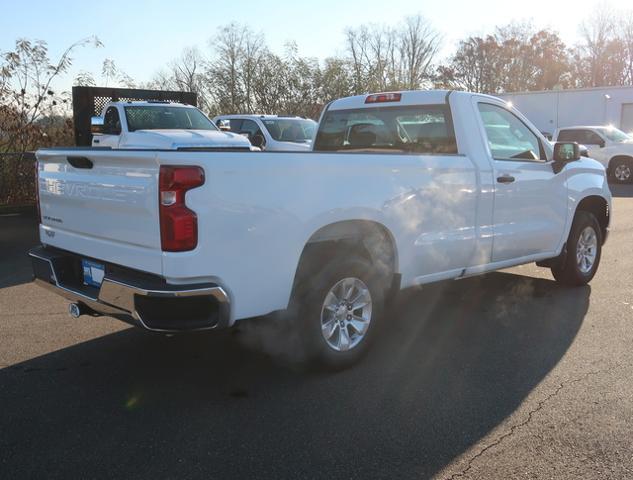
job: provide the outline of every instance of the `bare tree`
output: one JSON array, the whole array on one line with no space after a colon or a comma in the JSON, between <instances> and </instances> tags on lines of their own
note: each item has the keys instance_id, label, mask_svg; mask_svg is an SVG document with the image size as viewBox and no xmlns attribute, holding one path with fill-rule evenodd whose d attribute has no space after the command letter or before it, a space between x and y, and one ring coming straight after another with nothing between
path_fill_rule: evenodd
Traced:
<instances>
[{"instance_id":1,"label":"bare tree","mask_svg":"<svg viewBox=\"0 0 633 480\"><path fill-rule=\"evenodd\" d=\"M617 51L617 46L612 43L618 40L615 38L616 26L614 12L608 4L603 3L594 10L588 19L582 22L580 28L581 43L575 49L575 64L579 67L576 72L578 86L587 87L592 87L608 85L613 79L606 78L612 76L607 71L612 68L611 62L615 59L609 56Z\"/></svg>"},{"instance_id":2,"label":"bare tree","mask_svg":"<svg viewBox=\"0 0 633 480\"><path fill-rule=\"evenodd\" d=\"M382 91L392 89L419 89L426 85L432 77L432 63L436 58L441 39L428 21L421 16L408 17L400 24L395 27L370 24L346 30L346 44L353 75L353 91L357 94L369 91Z\"/></svg>"},{"instance_id":3,"label":"bare tree","mask_svg":"<svg viewBox=\"0 0 633 480\"><path fill-rule=\"evenodd\" d=\"M216 58L209 66L207 77L214 101L221 110L228 113L235 113L243 110L245 103L245 95L241 81L242 72L241 68L244 57L244 46L246 37L252 36L252 32L249 28L236 23L232 23L220 28L217 37L210 41L210 45L215 49Z\"/></svg>"},{"instance_id":4,"label":"bare tree","mask_svg":"<svg viewBox=\"0 0 633 480\"><path fill-rule=\"evenodd\" d=\"M625 63L625 70L624 75L626 84L633 85L633 11L627 11L629 12L624 12L620 20L618 29L620 37L623 43Z\"/></svg>"},{"instance_id":5,"label":"bare tree","mask_svg":"<svg viewBox=\"0 0 633 480\"><path fill-rule=\"evenodd\" d=\"M169 63L166 69L161 70L155 74L148 86L157 89L193 92L197 94L198 104L200 108L206 111L210 111L212 107L211 103L206 75L207 62L197 47L188 47L183 50L180 56Z\"/></svg>"},{"instance_id":6,"label":"bare tree","mask_svg":"<svg viewBox=\"0 0 633 480\"><path fill-rule=\"evenodd\" d=\"M110 81L115 81L120 86L130 88L135 88L136 84L133 78L117 66L113 59L106 58L102 64L101 75L98 83L97 81L92 73L87 71L80 71L75 78L73 84L79 86L95 86L100 83L107 87Z\"/></svg>"},{"instance_id":7,"label":"bare tree","mask_svg":"<svg viewBox=\"0 0 633 480\"><path fill-rule=\"evenodd\" d=\"M369 48L369 34L367 26L362 26L356 29L346 29L346 36L347 48L349 55L349 60L351 64L353 84L352 88L353 94L359 94L368 91L368 64L370 60L368 52Z\"/></svg>"},{"instance_id":8,"label":"bare tree","mask_svg":"<svg viewBox=\"0 0 633 480\"><path fill-rule=\"evenodd\" d=\"M112 59L107 58L103 61L101 73L102 77L105 81L104 86L107 87L110 80L116 78L117 72L117 67Z\"/></svg>"},{"instance_id":9,"label":"bare tree","mask_svg":"<svg viewBox=\"0 0 633 480\"><path fill-rule=\"evenodd\" d=\"M425 82L431 77L431 65L437 54L441 39L440 35L436 32L429 22L420 15L405 18L404 23L398 32L398 48L401 54L404 77L399 80L406 88L411 90L421 88Z\"/></svg>"}]
</instances>

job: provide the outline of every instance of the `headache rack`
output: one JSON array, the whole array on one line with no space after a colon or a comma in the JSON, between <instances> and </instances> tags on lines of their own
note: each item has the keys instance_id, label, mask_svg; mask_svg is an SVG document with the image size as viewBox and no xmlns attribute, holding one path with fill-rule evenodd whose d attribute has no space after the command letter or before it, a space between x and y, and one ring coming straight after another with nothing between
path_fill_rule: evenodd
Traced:
<instances>
[{"instance_id":1,"label":"headache rack","mask_svg":"<svg viewBox=\"0 0 633 480\"><path fill-rule=\"evenodd\" d=\"M135 101L146 101L152 103L179 103L197 106L197 94L192 92L137 89L121 88L74 86L72 90L74 130L76 146L91 146L92 142L91 125L91 117L101 114L104 106L108 103L114 101L130 102Z\"/></svg>"}]
</instances>

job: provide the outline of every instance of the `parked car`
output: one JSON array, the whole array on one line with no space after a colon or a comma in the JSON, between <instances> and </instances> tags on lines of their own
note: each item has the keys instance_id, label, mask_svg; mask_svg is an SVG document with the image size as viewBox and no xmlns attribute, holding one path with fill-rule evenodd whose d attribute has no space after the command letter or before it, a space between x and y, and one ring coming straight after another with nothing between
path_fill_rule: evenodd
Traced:
<instances>
[{"instance_id":1,"label":"parked car","mask_svg":"<svg viewBox=\"0 0 633 480\"><path fill-rule=\"evenodd\" d=\"M376 335L378 324L395 320L384 312L388 299L401 289L442 280L462 278L533 261L550 268L556 281L569 285L584 285L594 278L610 222L611 196L602 164L579 156L576 143L556 143L553 148L525 117L496 97L464 92L413 91L349 97L332 102L322 115L312 153L268 153L265 163L252 153L148 150L46 149L37 151L41 246L30 251L36 281L71 300L71 313L114 313L151 331L172 332L228 328L243 319L286 311L289 342L296 337L307 357L335 369L352 364L365 352Z\"/></svg>"},{"instance_id":2,"label":"parked car","mask_svg":"<svg viewBox=\"0 0 633 480\"><path fill-rule=\"evenodd\" d=\"M101 116L92 117L91 126L93 136L92 147L109 147L115 149L130 149L149 148L173 150L199 148L205 149L212 148L247 150L251 148L250 142L239 135L220 131L199 109L189 105L156 101L129 101L108 102L104 107Z\"/></svg>"},{"instance_id":3,"label":"parked car","mask_svg":"<svg viewBox=\"0 0 633 480\"><path fill-rule=\"evenodd\" d=\"M587 147L589 156L601 162L607 170L609 177L616 183L631 183L633 179L633 138L616 128L612 127L605 127L577 126L562 128L556 131L554 140L561 141L574 141Z\"/></svg>"},{"instance_id":4,"label":"parked car","mask_svg":"<svg viewBox=\"0 0 633 480\"><path fill-rule=\"evenodd\" d=\"M252 145L266 151L306 151L310 150L313 138L317 128L317 122L300 117L269 115L222 115L214 118L213 122L219 127L226 128L230 131L238 133L245 136L250 140Z\"/></svg>"}]
</instances>

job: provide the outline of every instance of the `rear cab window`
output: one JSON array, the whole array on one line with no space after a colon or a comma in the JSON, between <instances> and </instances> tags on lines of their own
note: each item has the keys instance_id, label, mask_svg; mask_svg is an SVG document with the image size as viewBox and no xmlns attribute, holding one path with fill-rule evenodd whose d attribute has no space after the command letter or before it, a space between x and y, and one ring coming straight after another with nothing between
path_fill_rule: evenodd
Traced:
<instances>
[{"instance_id":1,"label":"rear cab window","mask_svg":"<svg viewBox=\"0 0 633 480\"><path fill-rule=\"evenodd\" d=\"M457 154L457 147L449 108L445 105L427 105L425 106L391 106L327 111L320 123L315 142L314 151L367 151L401 153L436 154Z\"/></svg>"}]
</instances>

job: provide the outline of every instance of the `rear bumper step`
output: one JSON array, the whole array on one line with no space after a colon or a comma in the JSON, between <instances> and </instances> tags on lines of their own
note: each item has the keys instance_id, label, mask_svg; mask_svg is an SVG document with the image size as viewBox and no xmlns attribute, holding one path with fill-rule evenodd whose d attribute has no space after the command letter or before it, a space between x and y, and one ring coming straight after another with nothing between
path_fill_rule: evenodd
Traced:
<instances>
[{"instance_id":1,"label":"rear bumper step","mask_svg":"<svg viewBox=\"0 0 633 480\"><path fill-rule=\"evenodd\" d=\"M84 285L79 267L82 257L72 253L40 246L29 251L35 279L38 284L70 300L84 305L96 312L108 315L121 315L130 316L146 329L151 331L172 333L227 328L230 324L230 300L224 289L216 284L174 285L167 284L158 277L143 274L117 266L106 264L106 271L100 288Z\"/></svg>"}]
</instances>

